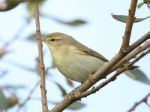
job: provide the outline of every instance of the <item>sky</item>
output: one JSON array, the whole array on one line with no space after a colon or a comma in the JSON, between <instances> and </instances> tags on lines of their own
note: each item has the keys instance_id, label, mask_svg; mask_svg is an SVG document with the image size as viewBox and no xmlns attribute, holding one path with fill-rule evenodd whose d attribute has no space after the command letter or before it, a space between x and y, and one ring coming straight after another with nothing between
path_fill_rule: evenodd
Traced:
<instances>
[{"instance_id":1,"label":"sky","mask_svg":"<svg viewBox=\"0 0 150 112\"><path fill-rule=\"evenodd\" d=\"M41 32L47 33L58 32L62 32L71 35L76 39L84 44L90 48L100 53L106 57L106 58L111 59L118 51L120 47L125 28L125 24L115 20L111 17L111 13L118 14L127 15L130 4L130 0L117 1L117 0L102 1L98 0L58 0L48 0L44 5L41 10L43 13L60 18L66 20L77 19L79 18L88 21L86 25L78 27L72 27L59 24L50 19L40 18L41 26ZM122 74L116 80L112 82L96 93L80 100L87 105L82 109L76 112L100 112L125 112L137 101L147 94L150 90L149 86L133 80ZM28 88L17 91L18 96L20 97L22 102L24 100L29 92L35 84L39 79L36 73L24 70L20 68L13 65L14 63L18 64L22 64L26 66L34 68L35 64L35 59L38 55L37 48L37 44L26 40L27 35L32 34L35 30L35 23L33 20L20 35L19 39L12 43L8 48L11 52L2 59L0 64L0 68L9 70L9 75L5 76L0 82L0 85L10 84L17 85L21 84L26 86ZM4 42L6 42L12 38L21 26L25 23L24 19L28 14L24 3L14 9L6 12L0 12L0 46ZM46 82L47 86L48 93L47 95L49 99L52 99L52 101L57 101L61 100L61 96L57 87L52 81L56 81L65 86L68 92L72 90L73 88L68 87L65 81L63 76L59 73L57 69L52 69L50 72L51 76L49 76ZM131 41L133 42L149 31L150 26L149 19L145 20L145 21L135 24L133 28L132 36ZM32 100L25 106L25 110L22 110L22 112L29 112L33 111L37 112L41 112L41 103L36 100ZM149 60L149 54L137 63L150 79L150 75L149 62L146 60ZM136 16L139 17L144 17L149 16L149 9L144 5L141 9L137 9ZM50 54L45 44L43 49L44 49L45 54L44 58L45 66L48 67L51 65L51 61ZM140 105L134 112L149 112L149 108L144 104ZM33 97L37 98L40 94L40 90L38 87L34 93L33 92ZM16 106L8 112L16 112ZM49 105L50 110L54 105ZM65 110L65 112L73 112L69 110ZM79 85L79 83L75 83L75 86Z\"/></svg>"}]
</instances>

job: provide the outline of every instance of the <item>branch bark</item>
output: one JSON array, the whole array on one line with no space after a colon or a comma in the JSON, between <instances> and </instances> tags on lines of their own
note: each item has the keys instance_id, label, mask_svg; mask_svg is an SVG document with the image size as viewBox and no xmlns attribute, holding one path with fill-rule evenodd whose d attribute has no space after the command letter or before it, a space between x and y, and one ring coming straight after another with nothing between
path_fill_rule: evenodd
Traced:
<instances>
[{"instance_id":1,"label":"branch bark","mask_svg":"<svg viewBox=\"0 0 150 112\"><path fill-rule=\"evenodd\" d=\"M115 65L112 69L113 70L117 69L117 68L127 62L131 59L138 55L139 53L150 47L150 41L146 42L145 43L143 46L141 46L138 47L130 53L123 59Z\"/></svg>"},{"instance_id":2,"label":"branch bark","mask_svg":"<svg viewBox=\"0 0 150 112\"><path fill-rule=\"evenodd\" d=\"M62 111L75 101L79 100L82 98L78 96L80 96L81 95L82 97L82 93L83 93L95 84L91 81L88 80L86 81L81 85L71 92L65 97L63 101L62 101L54 107L51 111L52 112L60 112ZM106 77L109 72L110 70L111 72L111 67L112 69L114 65L122 59L123 56L124 58L124 55L119 52L109 63L108 61L108 64L101 69L98 70L93 76L95 83L99 81L101 79L105 77ZM138 48L138 46L135 46L137 47L132 50L137 49L133 52L136 52L129 55L131 55L131 58L127 57L130 59L134 57L138 54L147 48L149 48L150 44L150 42L148 42L144 44L143 47ZM141 50L139 53L139 49L141 49ZM127 52L129 52L128 50Z\"/></svg>"},{"instance_id":3,"label":"branch bark","mask_svg":"<svg viewBox=\"0 0 150 112\"><path fill-rule=\"evenodd\" d=\"M150 92L139 101L134 104L127 112L131 112L135 110L136 106L137 107L142 103L147 103L148 97L150 96Z\"/></svg>"},{"instance_id":4,"label":"branch bark","mask_svg":"<svg viewBox=\"0 0 150 112\"><path fill-rule=\"evenodd\" d=\"M38 42L38 48L39 58L38 62L39 60L39 64L40 78L40 86L41 90L42 102L42 111L44 112L48 112L47 98L46 95L47 91L46 91L45 76L45 66L43 60L42 44L42 43L40 28L39 15L38 4L38 0L36 0L35 3L35 10L34 8L35 14L36 29L37 40Z\"/></svg>"},{"instance_id":5,"label":"branch bark","mask_svg":"<svg viewBox=\"0 0 150 112\"><path fill-rule=\"evenodd\" d=\"M131 2L128 15L126 26L125 31L123 38L122 46L121 47L120 52L126 52L126 50L127 50L129 46L130 40L132 29L132 27L134 22L135 16L134 18L135 14L137 3L138 0L131 0Z\"/></svg>"},{"instance_id":6,"label":"branch bark","mask_svg":"<svg viewBox=\"0 0 150 112\"><path fill-rule=\"evenodd\" d=\"M63 101L62 101L58 104L52 109L51 108L51 112L61 112L71 104L76 101L81 99L83 94L84 93L97 82L101 79L106 77L108 74L112 72L112 68L119 62L131 52L137 48L136 52L137 50L137 53L130 53L135 55L133 55L134 57L138 54L143 51L142 49L139 53L138 50L139 50L138 45L139 46L143 43L148 39L149 39L149 33L148 31L148 35L144 36L138 40L130 46L129 47L130 40L132 29L133 24L134 20L135 11L137 3L137 0L132 0L131 3L129 11L129 16L127 21L126 30L125 28L124 38L119 52L112 58L110 62L109 62L102 68L98 70L97 71L97 72L93 74L93 80L96 82L92 83L94 82L88 80L86 81L81 85L71 92L65 97ZM112 78L116 78L118 75L118 74L114 77ZM103 86L106 84L105 82ZM147 48L146 46L145 50ZM149 43L148 44L149 46Z\"/></svg>"},{"instance_id":7,"label":"branch bark","mask_svg":"<svg viewBox=\"0 0 150 112\"><path fill-rule=\"evenodd\" d=\"M109 83L115 80L119 75L127 70L129 69L127 68L129 68L138 61L149 53L150 53L150 48L144 52L140 53L141 54L137 57L131 62L129 62L131 63L127 65L120 69L112 76L108 79L104 81L96 87L91 88L91 90L86 91L80 94L82 95L78 96L81 98L86 97L89 95L90 95L96 92L103 87ZM131 56L135 54L131 54L130 56L131 58L134 56ZM138 50L134 52L136 52L139 50L137 49ZM145 47L144 45L143 47ZM143 49L144 51L144 48Z\"/></svg>"}]
</instances>

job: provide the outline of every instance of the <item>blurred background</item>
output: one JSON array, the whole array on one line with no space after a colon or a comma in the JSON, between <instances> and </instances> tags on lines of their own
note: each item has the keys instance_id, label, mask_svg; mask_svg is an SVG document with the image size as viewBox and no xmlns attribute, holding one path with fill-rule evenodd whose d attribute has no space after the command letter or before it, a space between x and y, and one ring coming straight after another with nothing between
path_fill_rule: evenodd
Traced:
<instances>
[{"instance_id":1,"label":"blurred background","mask_svg":"<svg viewBox=\"0 0 150 112\"><path fill-rule=\"evenodd\" d=\"M0 0L0 71L0 111L5 110L8 112L42 112L40 97L40 93L37 56L38 57L35 23L33 16L33 10L34 2L23 2L23 0ZM113 18L111 14L117 15L117 18L124 20L121 15L127 15L131 0L125 0L121 1L113 0L106 1L94 0L39 0L40 4L39 8L40 12L40 18L41 32L43 36L46 34L54 32L62 32L70 35L90 48L100 53L110 60L118 51L120 47L125 28L125 23ZM150 92L150 88L148 84L134 80L123 73L117 79L106 86L96 93L85 98L69 107L65 112L90 112L94 111L109 112L125 112L137 101ZM62 100L64 95L72 90L79 85L79 83L66 80L53 65L50 52L45 44L43 44L44 60L46 71L46 84L49 109L55 106L58 102ZM135 23L133 28L131 42L135 41L150 30L150 19L147 18L141 22ZM149 70L150 62L150 56L148 55L136 63L144 73L147 79L150 79L150 68ZM143 18L148 17L150 13L150 10L145 2L140 8L137 8L136 17ZM134 112L149 112L149 107L143 103ZM144 1L140 0L138 4L142 3Z\"/></svg>"}]
</instances>

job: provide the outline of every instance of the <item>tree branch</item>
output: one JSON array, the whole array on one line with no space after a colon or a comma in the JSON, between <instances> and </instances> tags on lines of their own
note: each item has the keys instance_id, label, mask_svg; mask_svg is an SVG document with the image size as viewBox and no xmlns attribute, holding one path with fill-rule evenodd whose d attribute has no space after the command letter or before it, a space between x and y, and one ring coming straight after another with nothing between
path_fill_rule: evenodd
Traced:
<instances>
[{"instance_id":1,"label":"tree branch","mask_svg":"<svg viewBox=\"0 0 150 112\"><path fill-rule=\"evenodd\" d=\"M131 111L135 110L136 106L137 107L142 103L146 103L147 105L148 97L150 96L150 92L139 101L134 104L127 112L133 112Z\"/></svg>"},{"instance_id":2,"label":"tree branch","mask_svg":"<svg viewBox=\"0 0 150 112\"><path fill-rule=\"evenodd\" d=\"M38 0L36 0L35 5L35 10L34 8L35 14L36 29L36 33L38 42L38 46L39 60L39 64L40 78L41 95L42 97L42 111L44 112L48 112L47 98L46 95L47 91L46 91L45 76L45 66L43 60L42 44L41 37L40 28L39 15L38 4Z\"/></svg>"},{"instance_id":3,"label":"tree branch","mask_svg":"<svg viewBox=\"0 0 150 112\"><path fill-rule=\"evenodd\" d=\"M112 70L114 70L118 68L120 66L127 62L131 59L138 55L139 53L150 47L150 41L146 42L145 43L145 44L141 46L138 47L130 53L124 58L113 67Z\"/></svg>"},{"instance_id":4,"label":"tree branch","mask_svg":"<svg viewBox=\"0 0 150 112\"><path fill-rule=\"evenodd\" d=\"M96 73L93 74L93 78L94 82L88 80L86 81L81 85L71 92L65 97L63 101L62 101L58 104L52 109L51 108L51 112L61 112L71 104L76 101L81 99L81 97L78 97L81 95L91 87L97 82L101 79L106 77L109 74L107 73L111 73L112 71L110 72L111 68L113 68L113 66L114 66L132 51L142 44L144 41L148 39L146 35L146 37L143 37L136 41L135 43L131 45L131 47L129 46L131 31L132 31L132 27L134 19L135 9L137 2L137 0L132 0L131 7L129 13L130 17L128 17L128 20L125 32L124 39L126 38L126 41L124 40L122 40L126 42L123 42L122 41L122 46L124 46L120 48L120 52L119 52L112 58L110 62L109 62L102 68L98 69ZM130 20L131 18L131 22L129 22ZM136 56L135 54L134 57Z\"/></svg>"},{"instance_id":5,"label":"tree branch","mask_svg":"<svg viewBox=\"0 0 150 112\"><path fill-rule=\"evenodd\" d=\"M140 39L135 42L130 46L129 50L132 50L147 40L150 39L150 31L149 31L144 35L143 35Z\"/></svg>"},{"instance_id":6,"label":"tree branch","mask_svg":"<svg viewBox=\"0 0 150 112\"><path fill-rule=\"evenodd\" d=\"M134 22L135 16L134 18L135 14L137 3L138 0L131 0L131 2L128 15L126 26L123 38L122 46L121 47L120 52L126 52L126 51L129 46L130 40L132 29L132 27Z\"/></svg>"},{"instance_id":7,"label":"tree branch","mask_svg":"<svg viewBox=\"0 0 150 112\"><path fill-rule=\"evenodd\" d=\"M63 101L62 101L54 107L51 111L52 112L60 112L62 111L75 101L81 99L77 97L87 90L97 82L101 79L107 76L107 75L113 66L120 61L122 61L120 60L126 56L127 55L123 55L125 54L123 53L118 52L120 53L116 54L112 60L102 68L100 69L93 75L93 78L95 82L94 84L93 82L88 80L86 81L81 85L71 92L65 97ZM127 52L129 53L133 50L137 48L138 49L134 51L138 53L130 53L135 55L133 56L132 57L132 58L136 56L137 54L141 52L142 50L139 52L139 49L144 49L143 50L149 47L150 43L150 42L145 43L143 46L145 47L142 47L136 48L139 46L135 46L135 48L133 47L132 49L128 49ZM138 40L133 44L137 45L141 45L140 44L136 44L137 41L138 43L140 39ZM142 42L141 43L142 45Z\"/></svg>"},{"instance_id":8,"label":"tree branch","mask_svg":"<svg viewBox=\"0 0 150 112\"><path fill-rule=\"evenodd\" d=\"M128 67L129 68L138 61L149 53L150 53L150 49L146 50L145 52L143 52L137 57L129 64L120 69L112 76L108 79L106 80L96 87L91 88L91 90L86 91L82 93L80 94L82 95L77 96L80 98L87 97L87 96L96 92L103 87L112 81L114 81L116 78L117 77L122 73L126 71L127 69L128 71ZM129 57L132 57L133 53L132 55Z\"/></svg>"}]
</instances>

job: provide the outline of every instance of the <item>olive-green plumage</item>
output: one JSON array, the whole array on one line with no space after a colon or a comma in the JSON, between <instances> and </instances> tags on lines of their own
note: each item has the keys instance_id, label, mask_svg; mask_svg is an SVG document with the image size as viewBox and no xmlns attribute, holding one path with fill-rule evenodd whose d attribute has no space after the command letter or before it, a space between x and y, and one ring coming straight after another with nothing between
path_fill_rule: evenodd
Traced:
<instances>
[{"instance_id":1,"label":"olive-green plumage","mask_svg":"<svg viewBox=\"0 0 150 112\"><path fill-rule=\"evenodd\" d=\"M51 52L55 65L62 74L68 78L79 82L83 82L88 78L89 74L94 74L99 68L103 67L104 64L108 62L108 60L100 54L93 50L87 47L76 40L72 37L63 33L61 33L55 32L57 33L53 33L46 36L43 40L47 45L49 49Z\"/></svg>"}]
</instances>

